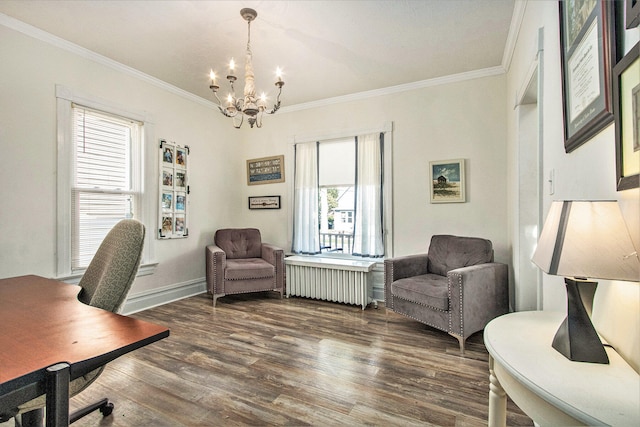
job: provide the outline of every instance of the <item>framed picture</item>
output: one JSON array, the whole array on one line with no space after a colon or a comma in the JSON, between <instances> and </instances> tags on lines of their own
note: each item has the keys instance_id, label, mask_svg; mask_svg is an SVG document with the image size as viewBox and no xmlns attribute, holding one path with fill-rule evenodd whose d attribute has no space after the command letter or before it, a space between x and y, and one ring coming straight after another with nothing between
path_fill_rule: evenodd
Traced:
<instances>
[{"instance_id":1,"label":"framed picture","mask_svg":"<svg viewBox=\"0 0 640 427\"><path fill-rule=\"evenodd\" d=\"M631 29L637 27L640 23L640 0L626 0L625 5L625 13L626 19L625 17L626 28Z\"/></svg>"},{"instance_id":2,"label":"framed picture","mask_svg":"<svg viewBox=\"0 0 640 427\"><path fill-rule=\"evenodd\" d=\"M158 228L157 239L163 239L188 238L188 199L190 191L188 183L188 158L190 151L188 146L182 146L164 139L159 140L159 189Z\"/></svg>"},{"instance_id":3,"label":"framed picture","mask_svg":"<svg viewBox=\"0 0 640 427\"><path fill-rule=\"evenodd\" d=\"M567 153L576 149L594 136L613 121L612 100L612 83L611 72L616 56L614 2L599 0L568 0L559 2L562 82L563 89L564 145Z\"/></svg>"},{"instance_id":4,"label":"framed picture","mask_svg":"<svg viewBox=\"0 0 640 427\"><path fill-rule=\"evenodd\" d=\"M430 181L431 185L430 196L431 203L458 203L466 201L465 190L465 163L464 159L455 159L457 160L434 161L430 162Z\"/></svg>"},{"instance_id":5,"label":"framed picture","mask_svg":"<svg viewBox=\"0 0 640 427\"><path fill-rule=\"evenodd\" d=\"M267 157L256 159L247 160L247 184L252 185L285 182L284 167L284 155L278 155L280 156Z\"/></svg>"},{"instance_id":6,"label":"framed picture","mask_svg":"<svg viewBox=\"0 0 640 427\"><path fill-rule=\"evenodd\" d=\"M640 183L640 61L639 57L640 43L637 43L618 63L613 69L614 81L614 105L615 125L617 190L620 191L639 187Z\"/></svg>"},{"instance_id":7,"label":"framed picture","mask_svg":"<svg viewBox=\"0 0 640 427\"><path fill-rule=\"evenodd\" d=\"M263 196L259 197L248 197L248 203L249 209L280 209L280 196Z\"/></svg>"}]
</instances>

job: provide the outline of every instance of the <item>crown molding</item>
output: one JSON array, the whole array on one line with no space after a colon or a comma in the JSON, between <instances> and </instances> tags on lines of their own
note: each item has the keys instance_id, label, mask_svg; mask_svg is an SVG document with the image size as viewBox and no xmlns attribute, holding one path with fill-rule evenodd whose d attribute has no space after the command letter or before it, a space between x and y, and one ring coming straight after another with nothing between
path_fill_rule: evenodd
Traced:
<instances>
[{"instance_id":1,"label":"crown molding","mask_svg":"<svg viewBox=\"0 0 640 427\"><path fill-rule=\"evenodd\" d=\"M218 108L216 104L210 101L186 91L159 79L85 48L30 25L4 14L0 13L0 24L6 27L54 46L77 55L83 58L100 64L112 69L131 76L167 91L192 101L210 108Z\"/></svg>"},{"instance_id":2,"label":"crown molding","mask_svg":"<svg viewBox=\"0 0 640 427\"><path fill-rule=\"evenodd\" d=\"M279 111L284 113L322 107L337 104L361 100L376 97L383 96L430 87L454 83L503 74L505 73L505 69L501 66L487 68L430 79L378 89L367 91L315 101L283 107Z\"/></svg>"},{"instance_id":3,"label":"crown molding","mask_svg":"<svg viewBox=\"0 0 640 427\"><path fill-rule=\"evenodd\" d=\"M155 86L209 108L218 109L217 104L179 88L166 82L106 57L4 14L0 13L0 24L16 31L105 66L131 76ZM281 114L367 99L430 87L498 75L505 73L505 67L501 66L493 67L424 80L415 82L341 96L283 107L279 110ZM517 1L516 6L521 2Z\"/></svg>"},{"instance_id":4,"label":"crown molding","mask_svg":"<svg viewBox=\"0 0 640 427\"><path fill-rule=\"evenodd\" d=\"M520 29L521 29L528 0L516 0L513 12L508 35L503 55L502 66L507 73L509 71Z\"/></svg>"}]
</instances>

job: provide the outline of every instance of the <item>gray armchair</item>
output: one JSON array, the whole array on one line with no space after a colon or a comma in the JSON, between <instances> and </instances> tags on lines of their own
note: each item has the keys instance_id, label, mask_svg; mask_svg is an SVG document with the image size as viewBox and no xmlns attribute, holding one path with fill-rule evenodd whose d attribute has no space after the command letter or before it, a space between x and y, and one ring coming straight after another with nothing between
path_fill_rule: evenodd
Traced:
<instances>
[{"instance_id":1,"label":"gray armchair","mask_svg":"<svg viewBox=\"0 0 640 427\"><path fill-rule=\"evenodd\" d=\"M206 266L206 275L208 292L212 294L214 308L218 298L226 295L233 294L266 291L278 291L282 299L284 288L284 250L273 245L262 242L260 231L254 228L243 228L239 229L221 229L216 232L214 238L214 244L207 246L205 250Z\"/></svg>"},{"instance_id":2,"label":"gray armchair","mask_svg":"<svg viewBox=\"0 0 640 427\"><path fill-rule=\"evenodd\" d=\"M458 339L461 353L464 353L465 340L474 333L483 329L490 320L508 312L508 272L507 265L493 262L493 250L491 241L479 238L444 235L433 235L427 254L405 256L385 260L385 302L386 308L430 326L448 333Z\"/></svg>"}]
</instances>

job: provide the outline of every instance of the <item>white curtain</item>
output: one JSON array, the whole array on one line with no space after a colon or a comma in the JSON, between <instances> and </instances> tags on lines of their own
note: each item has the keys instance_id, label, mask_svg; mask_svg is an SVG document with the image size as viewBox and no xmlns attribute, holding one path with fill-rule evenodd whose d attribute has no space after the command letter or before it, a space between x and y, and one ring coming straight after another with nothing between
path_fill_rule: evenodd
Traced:
<instances>
[{"instance_id":1,"label":"white curtain","mask_svg":"<svg viewBox=\"0 0 640 427\"><path fill-rule=\"evenodd\" d=\"M380 133L357 136L356 181L356 197L353 254L372 257L379 257L384 255L382 216L382 178L383 174L382 163L382 139Z\"/></svg>"},{"instance_id":2,"label":"white curtain","mask_svg":"<svg viewBox=\"0 0 640 427\"><path fill-rule=\"evenodd\" d=\"M318 154L317 143L311 143L295 144L294 204L294 222L292 252L299 254L316 254L320 252L319 235L318 202Z\"/></svg>"}]
</instances>

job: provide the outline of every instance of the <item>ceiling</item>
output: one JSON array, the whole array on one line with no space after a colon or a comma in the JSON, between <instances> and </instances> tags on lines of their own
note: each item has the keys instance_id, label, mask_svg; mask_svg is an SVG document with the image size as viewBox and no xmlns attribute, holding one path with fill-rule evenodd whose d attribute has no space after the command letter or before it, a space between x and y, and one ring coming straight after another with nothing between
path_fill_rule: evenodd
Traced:
<instances>
[{"instance_id":1,"label":"ceiling","mask_svg":"<svg viewBox=\"0 0 640 427\"><path fill-rule=\"evenodd\" d=\"M507 41L515 0L452 0L224 1L24 1L0 0L0 12L208 100L213 98L208 86L210 69L226 76L229 59L233 57L242 69L247 40L247 24L239 14L241 7L255 8L259 15L251 25L251 45L258 92L265 91L272 99L275 94L275 68L280 66L284 72L283 105L293 105L500 66ZM221 97L227 93L226 81L219 81Z\"/></svg>"}]
</instances>

